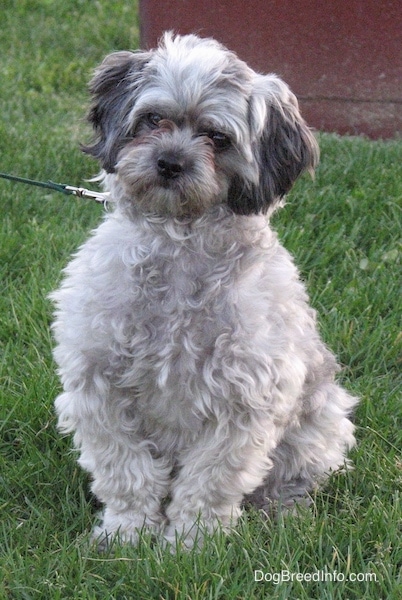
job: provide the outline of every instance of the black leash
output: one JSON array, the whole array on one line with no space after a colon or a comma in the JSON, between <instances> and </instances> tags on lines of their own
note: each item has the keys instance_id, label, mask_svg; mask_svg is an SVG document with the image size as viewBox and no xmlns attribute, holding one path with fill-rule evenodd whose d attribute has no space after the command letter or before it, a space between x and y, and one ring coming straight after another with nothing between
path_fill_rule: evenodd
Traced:
<instances>
[{"instance_id":1,"label":"black leash","mask_svg":"<svg viewBox=\"0 0 402 600\"><path fill-rule=\"evenodd\" d=\"M80 198L85 198L92 199L100 203L105 203L108 198L108 193L102 193L82 188L71 186L65 184L55 183L51 181L43 182L20 177L15 176L0 172L0 177L9 180L49 189L63 193L67 195L73 195Z\"/></svg>"}]
</instances>

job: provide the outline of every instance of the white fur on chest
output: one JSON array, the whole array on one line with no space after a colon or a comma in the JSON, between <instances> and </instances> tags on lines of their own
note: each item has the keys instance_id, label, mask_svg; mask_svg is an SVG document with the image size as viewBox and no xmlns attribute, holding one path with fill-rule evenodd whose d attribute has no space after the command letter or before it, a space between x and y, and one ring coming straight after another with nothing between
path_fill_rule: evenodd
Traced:
<instances>
[{"instance_id":1,"label":"white fur on chest","mask_svg":"<svg viewBox=\"0 0 402 600\"><path fill-rule=\"evenodd\" d=\"M137 223L128 221L116 213L107 218L83 247L66 270L67 276L60 291L54 295L59 308L59 318L54 328L62 345L66 344L110 379L115 399L127 398L128 412L149 421L149 431L162 427L196 432L206 419L221 417L230 403L235 404L238 389L250 388L250 402L266 405L278 370L282 371L282 386L290 400L300 392L305 370L296 352L287 321L297 320L302 328L311 321L308 313L299 312L304 302L304 292L289 256L278 244L264 217L237 217L222 207L218 207L191 225L176 221L140 218ZM286 377L286 357L293 372ZM241 367L247 362L247 374ZM289 394L289 386L295 389Z\"/></svg>"}]
</instances>

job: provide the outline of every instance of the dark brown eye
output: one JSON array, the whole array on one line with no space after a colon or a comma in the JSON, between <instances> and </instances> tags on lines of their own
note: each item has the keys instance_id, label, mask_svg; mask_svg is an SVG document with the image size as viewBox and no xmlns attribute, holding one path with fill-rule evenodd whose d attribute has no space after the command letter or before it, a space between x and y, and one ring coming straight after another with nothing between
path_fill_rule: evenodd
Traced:
<instances>
[{"instance_id":1,"label":"dark brown eye","mask_svg":"<svg viewBox=\"0 0 402 600\"><path fill-rule=\"evenodd\" d=\"M162 120L162 116L157 113L149 113L146 118L148 123L151 127L156 128L158 127L161 120Z\"/></svg>"},{"instance_id":2,"label":"dark brown eye","mask_svg":"<svg viewBox=\"0 0 402 600\"><path fill-rule=\"evenodd\" d=\"M212 141L216 150L223 150L228 148L231 144L231 139L225 134L221 132L217 131L209 131L207 134L208 136Z\"/></svg>"}]
</instances>

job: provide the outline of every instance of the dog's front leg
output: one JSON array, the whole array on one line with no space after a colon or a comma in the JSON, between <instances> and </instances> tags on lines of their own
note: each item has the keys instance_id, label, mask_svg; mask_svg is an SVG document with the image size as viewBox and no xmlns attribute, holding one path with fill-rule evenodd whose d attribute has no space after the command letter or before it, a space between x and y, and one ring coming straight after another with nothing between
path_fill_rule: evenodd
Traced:
<instances>
[{"instance_id":1,"label":"dog's front leg","mask_svg":"<svg viewBox=\"0 0 402 600\"><path fill-rule=\"evenodd\" d=\"M105 505L101 524L94 529L93 536L101 548L109 543L111 539L117 535L118 539L122 542L137 544L140 532L144 528L156 533L160 531L164 524L165 519L162 511L161 503L167 492L171 466L165 459L153 457L151 451L141 441L137 444L131 439L122 440L118 434L110 441L110 456L106 456L107 448L106 443L102 455L97 458L97 464L91 469L93 478L92 491ZM85 454L81 454L80 464L85 467ZM92 446L91 455L91 461L96 453Z\"/></svg>"},{"instance_id":2,"label":"dog's front leg","mask_svg":"<svg viewBox=\"0 0 402 600\"><path fill-rule=\"evenodd\" d=\"M155 445L146 441L133 420L131 430L122 431L122 413L117 412L117 397L107 403L100 393L91 390L87 392L71 391L61 394L56 401L56 406L59 417L59 427L66 432L74 431L74 444L80 454L79 463L92 477L92 491L105 506L101 524L94 529L93 537L101 547L106 546L109 541L117 535L121 541L137 543L140 530L144 527L158 533L164 523L161 502L168 492L172 465L168 457L159 456L155 449Z\"/></svg>"},{"instance_id":3,"label":"dog's front leg","mask_svg":"<svg viewBox=\"0 0 402 600\"><path fill-rule=\"evenodd\" d=\"M186 548L190 548L195 544L202 544L203 530L212 531L219 527L227 530L234 526L241 512L240 507L243 496L260 485L272 465L268 457L269 449L275 445L275 432L272 424L267 424L268 435L263 439L255 432L240 430L233 426L218 433L216 427L206 431L193 446L180 453L179 462L180 469L172 487L171 501L166 512L169 523L165 531L165 539L174 545L177 536ZM269 429L272 429L272 436L269 436Z\"/></svg>"}]
</instances>

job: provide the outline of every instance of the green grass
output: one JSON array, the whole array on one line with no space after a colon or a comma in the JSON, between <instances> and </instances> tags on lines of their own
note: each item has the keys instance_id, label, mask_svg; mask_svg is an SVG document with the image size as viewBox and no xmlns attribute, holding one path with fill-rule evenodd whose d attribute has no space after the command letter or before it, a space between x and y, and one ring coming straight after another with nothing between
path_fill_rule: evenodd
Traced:
<instances>
[{"instance_id":1,"label":"green grass","mask_svg":"<svg viewBox=\"0 0 402 600\"><path fill-rule=\"evenodd\" d=\"M303 177L289 198L287 207L274 218L274 224L301 269L315 307L319 311L322 334L344 366L341 378L348 388L363 399L356 413L358 447L352 454L356 469L344 476L334 475L325 490L317 493L313 509L278 521L265 521L256 513L248 512L230 537L214 535L200 553L170 555L144 537L139 548L116 548L102 556L89 546L88 537L96 512L86 476L77 466L68 441L57 434L52 404L59 387L51 357L50 306L45 296L56 286L69 256L101 219L102 206L1 180L0 265L0 448L0 599L117 599L193 600L216 599L340 600L368 598L395 600L401 597L400 491L402 478L401 439L401 253L402 141L378 142L321 135L322 161L314 183ZM119 1L3 0L0 24L2 59L0 74L0 171L79 185L96 172L96 165L78 151L78 142L87 140L89 133L82 119L85 112L86 86L91 70L109 50L138 47L136 3ZM337 581L254 582L254 570L262 570L268 578L284 570L309 577L317 571L338 572ZM378 581L350 581L349 573L370 574Z\"/></svg>"}]
</instances>

